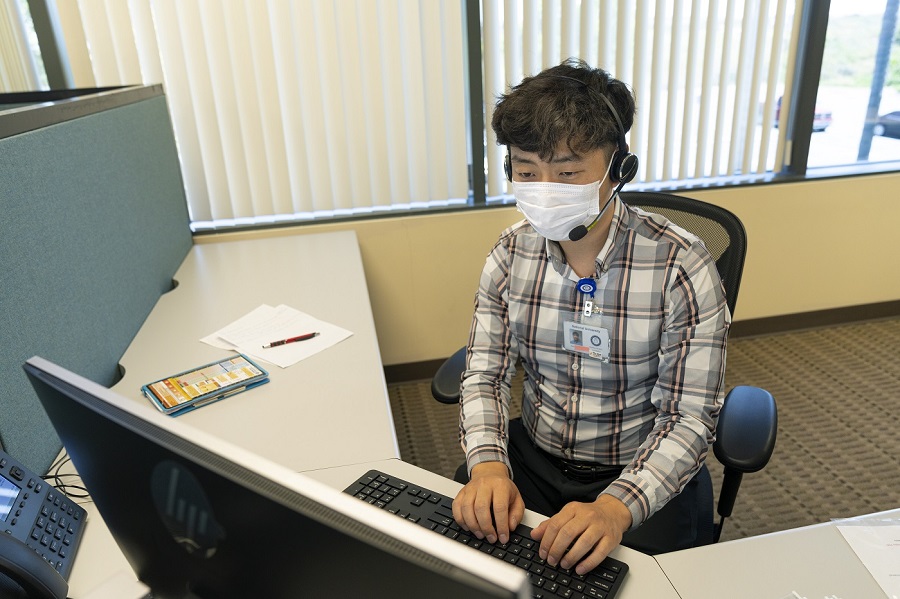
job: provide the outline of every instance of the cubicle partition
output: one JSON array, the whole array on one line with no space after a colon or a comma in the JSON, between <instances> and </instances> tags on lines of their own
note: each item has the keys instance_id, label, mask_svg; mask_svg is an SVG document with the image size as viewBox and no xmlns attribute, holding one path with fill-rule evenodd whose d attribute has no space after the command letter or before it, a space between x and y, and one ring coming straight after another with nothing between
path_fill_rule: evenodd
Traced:
<instances>
[{"instance_id":1,"label":"cubicle partition","mask_svg":"<svg viewBox=\"0 0 900 599\"><path fill-rule=\"evenodd\" d=\"M118 361L160 296L172 287L174 274L192 245L183 185L171 123L161 85L72 93L0 94L0 440L5 451L35 471L45 473L62 446L21 368L29 357L39 354L108 387L120 377Z\"/></svg>"}]
</instances>

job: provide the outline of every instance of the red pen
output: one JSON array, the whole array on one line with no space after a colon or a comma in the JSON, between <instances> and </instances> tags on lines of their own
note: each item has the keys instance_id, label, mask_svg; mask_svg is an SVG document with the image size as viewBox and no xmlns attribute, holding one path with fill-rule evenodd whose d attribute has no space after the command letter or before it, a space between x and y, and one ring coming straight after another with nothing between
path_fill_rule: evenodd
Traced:
<instances>
[{"instance_id":1,"label":"red pen","mask_svg":"<svg viewBox=\"0 0 900 599\"><path fill-rule=\"evenodd\" d=\"M286 339L271 342L261 347L265 348L271 348L290 343L302 341L310 339L319 335L318 331Z\"/></svg>"}]
</instances>

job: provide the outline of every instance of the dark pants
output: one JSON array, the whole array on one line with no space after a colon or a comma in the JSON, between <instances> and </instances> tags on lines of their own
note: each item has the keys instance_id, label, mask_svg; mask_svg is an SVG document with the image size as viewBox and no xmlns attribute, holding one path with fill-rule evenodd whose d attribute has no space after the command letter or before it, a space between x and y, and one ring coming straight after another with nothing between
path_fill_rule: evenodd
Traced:
<instances>
[{"instance_id":1,"label":"dark pants","mask_svg":"<svg viewBox=\"0 0 900 599\"><path fill-rule=\"evenodd\" d=\"M515 483L528 509L549 516L556 514L563 506L572 501L591 502L620 475L618 471L612 471L605 477L588 482L580 482L565 474L558 463L554 463L548 455L534 445L520 420L514 418L510 423L510 439L508 451ZM707 539L707 525L700 520L708 518L711 526L711 512L712 490L708 472L705 465L680 493L638 528L625 533L622 544L644 552L653 554L683 549L711 542L711 538ZM462 484L468 482L467 468L464 463L457 472L455 479ZM709 514L703 514L706 502L710 507Z\"/></svg>"}]
</instances>

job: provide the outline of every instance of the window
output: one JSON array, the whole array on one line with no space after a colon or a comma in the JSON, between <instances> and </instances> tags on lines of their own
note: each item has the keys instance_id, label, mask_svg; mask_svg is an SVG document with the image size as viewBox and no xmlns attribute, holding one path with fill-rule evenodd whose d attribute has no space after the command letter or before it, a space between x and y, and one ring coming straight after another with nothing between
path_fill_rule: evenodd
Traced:
<instances>
[{"instance_id":1,"label":"window","mask_svg":"<svg viewBox=\"0 0 900 599\"><path fill-rule=\"evenodd\" d=\"M69 52L86 56L85 68L75 72L75 85L94 86L163 83L169 102L194 229L285 222L452 204L465 204L469 194L462 39L462 12L459 0L415 1L332 0L249 2L137 0L127 2L86 1L58 3Z\"/></svg>"},{"instance_id":2,"label":"window","mask_svg":"<svg viewBox=\"0 0 900 599\"><path fill-rule=\"evenodd\" d=\"M640 109L627 141L642 162L633 188L670 189L733 184L833 173L836 167L878 164L885 170L900 160L900 145L890 113L900 110L900 63L896 23L897 0L832 0L830 4L807 0L355 0L266 1L81 0L77 2L49 0L72 73L71 87L163 83L169 100L194 230L395 213L399 210L458 208L510 200L502 168L503 149L496 147L489 124L495 98L510 84L573 55L606 69L633 87Z\"/></svg>"},{"instance_id":3,"label":"window","mask_svg":"<svg viewBox=\"0 0 900 599\"><path fill-rule=\"evenodd\" d=\"M793 2L786 0L769 2L699 1L647 2L505 2L484 0L484 56L486 89L485 112L489 123L495 97L504 91L508 81L514 83L572 55L603 68L632 87L639 108L629 137L630 150L642 159L636 183L669 187L680 182L744 176L780 170L778 131L772 132L777 90L783 90L792 73L788 51L797 35ZM502 169L504 149L495 147L493 132L487 129L488 197L507 194L507 185Z\"/></svg>"},{"instance_id":4,"label":"window","mask_svg":"<svg viewBox=\"0 0 900 599\"><path fill-rule=\"evenodd\" d=\"M30 91L48 88L46 75L44 71L33 23L26 0L0 0L0 93Z\"/></svg>"},{"instance_id":5,"label":"window","mask_svg":"<svg viewBox=\"0 0 900 599\"><path fill-rule=\"evenodd\" d=\"M858 162L900 161L900 36L897 15L899 3L895 0L832 0L822 62L815 112L814 133L811 137L808 168L818 168L850 165Z\"/></svg>"}]
</instances>

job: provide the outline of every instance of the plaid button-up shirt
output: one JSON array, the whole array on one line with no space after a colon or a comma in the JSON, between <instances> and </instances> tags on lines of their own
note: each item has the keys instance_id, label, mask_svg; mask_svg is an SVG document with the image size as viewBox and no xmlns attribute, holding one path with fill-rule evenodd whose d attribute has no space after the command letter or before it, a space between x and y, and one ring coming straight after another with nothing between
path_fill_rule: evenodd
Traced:
<instances>
[{"instance_id":1,"label":"plaid button-up shirt","mask_svg":"<svg viewBox=\"0 0 900 599\"><path fill-rule=\"evenodd\" d=\"M563 322L581 312L585 296L575 287L579 277L569 266L558 243L544 239L524 220L503 232L487 259L477 294L461 397L460 437L469 468L486 461L509 462L506 454L511 380L519 360L525 374L522 419L534 442L542 449L561 458L625 466L621 476L603 492L619 498L630 510L636 527L675 496L700 468L714 439L717 417L722 403L727 333L731 320L715 262L697 237L658 216L629 207L617 199L606 247L595 262L597 288L593 300L601 312L586 321L610 332L610 353L608 363L563 349Z\"/></svg>"}]
</instances>

